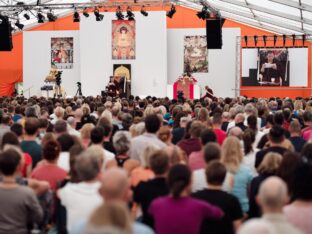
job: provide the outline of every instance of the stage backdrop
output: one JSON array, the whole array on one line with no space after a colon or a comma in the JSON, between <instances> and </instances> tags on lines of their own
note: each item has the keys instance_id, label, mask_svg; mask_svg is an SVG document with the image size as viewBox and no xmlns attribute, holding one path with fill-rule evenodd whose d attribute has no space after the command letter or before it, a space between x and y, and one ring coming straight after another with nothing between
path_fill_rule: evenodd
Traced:
<instances>
[{"instance_id":1,"label":"stage backdrop","mask_svg":"<svg viewBox=\"0 0 312 234\"><path fill-rule=\"evenodd\" d=\"M51 38L73 38L73 47L72 51L73 55L72 61L73 59L72 69L63 69L62 80L62 85L65 90L67 95L74 95L77 89L76 82L80 81L80 70L79 35L79 31L24 31L23 34L23 82L24 80L23 88L27 89L31 87L30 95L41 95L40 87L44 85L44 81L49 72L51 68ZM28 92L26 92L24 96L28 97Z\"/></svg>"},{"instance_id":2,"label":"stage backdrop","mask_svg":"<svg viewBox=\"0 0 312 234\"><path fill-rule=\"evenodd\" d=\"M235 88L235 77L236 71L235 69L237 56L236 55L236 37L240 35L240 28L223 28L223 48L220 50L208 50L208 73L193 73L193 75L198 81L198 83L201 87L203 93L204 91L204 86L208 84L214 91L217 96L226 97L233 97L235 94L233 89ZM169 29L168 32L168 83L173 84L176 79L183 73L184 57L184 40L185 36L195 35L202 36L206 36L206 28L193 29L189 28L187 29Z\"/></svg>"},{"instance_id":3,"label":"stage backdrop","mask_svg":"<svg viewBox=\"0 0 312 234\"><path fill-rule=\"evenodd\" d=\"M109 80L109 76L113 75L113 64L131 64L131 84L132 94L141 96L153 95L161 97L166 96L167 76L167 37L166 12L162 11L150 11L148 17L143 16L139 13L134 14L136 18L135 27L135 59L125 60L116 60L112 59L112 47L113 43L112 38L112 21L116 19L115 12L106 12L104 20L96 23L93 17L85 17L81 16L80 29L80 44L81 66L81 79L84 95L93 95L100 94L107 84ZM183 72L183 53L181 59L182 68L180 72Z\"/></svg>"}]
</instances>

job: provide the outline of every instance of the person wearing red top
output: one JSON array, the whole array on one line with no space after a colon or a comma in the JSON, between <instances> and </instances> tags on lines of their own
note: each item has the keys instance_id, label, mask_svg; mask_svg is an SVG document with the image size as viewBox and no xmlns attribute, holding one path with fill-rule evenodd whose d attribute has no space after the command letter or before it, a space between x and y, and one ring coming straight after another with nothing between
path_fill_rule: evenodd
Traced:
<instances>
[{"instance_id":1,"label":"person wearing red top","mask_svg":"<svg viewBox=\"0 0 312 234\"><path fill-rule=\"evenodd\" d=\"M54 193L57 189L59 183L64 180L67 176L67 172L58 166L57 163L59 156L61 148L58 142L54 140L49 140L51 141L46 142L43 148L43 158L45 159L38 163L38 165L33 171L31 174L31 178L32 178L49 182L51 188Z\"/></svg>"},{"instance_id":2,"label":"person wearing red top","mask_svg":"<svg viewBox=\"0 0 312 234\"><path fill-rule=\"evenodd\" d=\"M223 142L227 136L226 132L225 132L221 129L222 123L222 114L220 113L215 113L213 116L212 122L213 126L213 129L217 137L217 141L220 146L221 144L222 146Z\"/></svg>"},{"instance_id":3,"label":"person wearing red top","mask_svg":"<svg viewBox=\"0 0 312 234\"><path fill-rule=\"evenodd\" d=\"M178 142L177 146L178 146L187 154L188 158L189 156L192 152L200 151L202 147L201 144L200 138L201 132L204 127L202 123L199 121L193 121L189 130L190 138L185 138Z\"/></svg>"}]
</instances>

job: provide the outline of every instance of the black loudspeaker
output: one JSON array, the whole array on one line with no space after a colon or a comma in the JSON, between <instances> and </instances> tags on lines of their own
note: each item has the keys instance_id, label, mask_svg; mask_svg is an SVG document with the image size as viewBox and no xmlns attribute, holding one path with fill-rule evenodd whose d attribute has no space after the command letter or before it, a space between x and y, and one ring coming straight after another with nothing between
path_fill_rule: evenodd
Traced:
<instances>
[{"instance_id":1,"label":"black loudspeaker","mask_svg":"<svg viewBox=\"0 0 312 234\"><path fill-rule=\"evenodd\" d=\"M11 51L13 47L12 38L11 30L11 26L9 21L6 17L2 17L0 20L0 51Z\"/></svg>"},{"instance_id":2,"label":"black loudspeaker","mask_svg":"<svg viewBox=\"0 0 312 234\"><path fill-rule=\"evenodd\" d=\"M222 49L222 27L224 23L225 19L219 18L215 19L212 19L206 20L206 28L207 44L207 48L210 49Z\"/></svg>"}]
</instances>

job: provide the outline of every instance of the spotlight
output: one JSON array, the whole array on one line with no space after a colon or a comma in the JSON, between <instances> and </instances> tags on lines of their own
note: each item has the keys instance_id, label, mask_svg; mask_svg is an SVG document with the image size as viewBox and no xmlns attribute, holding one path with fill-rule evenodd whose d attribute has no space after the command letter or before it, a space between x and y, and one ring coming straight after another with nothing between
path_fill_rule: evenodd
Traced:
<instances>
[{"instance_id":1,"label":"spotlight","mask_svg":"<svg viewBox=\"0 0 312 234\"><path fill-rule=\"evenodd\" d=\"M118 20L124 20L124 16L122 12L122 10L120 6L118 6L116 10L116 16Z\"/></svg>"},{"instance_id":2,"label":"spotlight","mask_svg":"<svg viewBox=\"0 0 312 234\"><path fill-rule=\"evenodd\" d=\"M15 26L21 30L23 30L24 26L24 24L21 24L19 20L17 20L15 24Z\"/></svg>"},{"instance_id":3,"label":"spotlight","mask_svg":"<svg viewBox=\"0 0 312 234\"><path fill-rule=\"evenodd\" d=\"M102 21L104 17L104 15L99 13L99 12L98 8L95 8L94 10L94 14L96 18L96 21Z\"/></svg>"},{"instance_id":4,"label":"spotlight","mask_svg":"<svg viewBox=\"0 0 312 234\"><path fill-rule=\"evenodd\" d=\"M86 7L83 11L83 15L86 17L89 17L89 12L88 14L87 9Z\"/></svg>"},{"instance_id":5,"label":"spotlight","mask_svg":"<svg viewBox=\"0 0 312 234\"><path fill-rule=\"evenodd\" d=\"M273 37L274 47L276 45L277 39L277 35L274 35Z\"/></svg>"},{"instance_id":6,"label":"spotlight","mask_svg":"<svg viewBox=\"0 0 312 234\"><path fill-rule=\"evenodd\" d=\"M140 12L141 12L142 15L146 17L148 16L148 12L146 12L145 7L144 5L143 5Z\"/></svg>"},{"instance_id":7,"label":"spotlight","mask_svg":"<svg viewBox=\"0 0 312 234\"><path fill-rule=\"evenodd\" d=\"M303 47L305 45L306 35L304 33L302 36L302 41Z\"/></svg>"},{"instance_id":8,"label":"spotlight","mask_svg":"<svg viewBox=\"0 0 312 234\"><path fill-rule=\"evenodd\" d=\"M205 6L203 6L202 10L196 14L199 19L206 20L208 17L209 19L209 15L208 8Z\"/></svg>"},{"instance_id":9,"label":"spotlight","mask_svg":"<svg viewBox=\"0 0 312 234\"><path fill-rule=\"evenodd\" d=\"M50 23L51 22L55 22L55 21L57 18L52 12L51 10L48 14L47 12L47 17Z\"/></svg>"},{"instance_id":10,"label":"spotlight","mask_svg":"<svg viewBox=\"0 0 312 234\"><path fill-rule=\"evenodd\" d=\"M266 47L267 37L266 35L263 35L263 40L265 48Z\"/></svg>"},{"instance_id":11,"label":"spotlight","mask_svg":"<svg viewBox=\"0 0 312 234\"><path fill-rule=\"evenodd\" d=\"M38 23L44 23L45 20L45 16L40 12L37 13Z\"/></svg>"},{"instance_id":12,"label":"spotlight","mask_svg":"<svg viewBox=\"0 0 312 234\"><path fill-rule=\"evenodd\" d=\"M176 9L174 5L172 5L170 11L167 12L167 17L172 18L175 13L176 13Z\"/></svg>"},{"instance_id":13,"label":"spotlight","mask_svg":"<svg viewBox=\"0 0 312 234\"><path fill-rule=\"evenodd\" d=\"M77 11L76 9L73 15L73 22L80 22L80 16L78 12Z\"/></svg>"},{"instance_id":14,"label":"spotlight","mask_svg":"<svg viewBox=\"0 0 312 234\"><path fill-rule=\"evenodd\" d=\"M256 35L255 34L254 39L255 46L257 46L258 40L258 36Z\"/></svg>"},{"instance_id":15,"label":"spotlight","mask_svg":"<svg viewBox=\"0 0 312 234\"><path fill-rule=\"evenodd\" d=\"M296 35L294 33L292 36L292 41L294 47L295 45L296 39Z\"/></svg>"},{"instance_id":16,"label":"spotlight","mask_svg":"<svg viewBox=\"0 0 312 234\"><path fill-rule=\"evenodd\" d=\"M26 20L29 20L30 18L30 16L26 13L23 15Z\"/></svg>"},{"instance_id":17,"label":"spotlight","mask_svg":"<svg viewBox=\"0 0 312 234\"><path fill-rule=\"evenodd\" d=\"M286 42L286 35L283 35L283 45L285 48Z\"/></svg>"},{"instance_id":18,"label":"spotlight","mask_svg":"<svg viewBox=\"0 0 312 234\"><path fill-rule=\"evenodd\" d=\"M246 35L245 34L244 38L246 46L248 46L248 36Z\"/></svg>"},{"instance_id":19,"label":"spotlight","mask_svg":"<svg viewBox=\"0 0 312 234\"><path fill-rule=\"evenodd\" d=\"M127 15L126 16L130 22L130 20L135 20L134 16L135 18L135 16L133 12L132 13L131 8L129 5L127 8Z\"/></svg>"}]
</instances>

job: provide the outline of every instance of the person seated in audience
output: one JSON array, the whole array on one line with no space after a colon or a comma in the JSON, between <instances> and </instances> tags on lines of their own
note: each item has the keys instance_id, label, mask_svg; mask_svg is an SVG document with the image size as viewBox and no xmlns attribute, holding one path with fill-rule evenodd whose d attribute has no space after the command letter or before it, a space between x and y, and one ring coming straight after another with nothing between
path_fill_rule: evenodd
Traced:
<instances>
[{"instance_id":1,"label":"person seated in audience","mask_svg":"<svg viewBox=\"0 0 312 234\"><path fill-rule=\"evenodd\" d=\"M225 132L221 129L222 123L222 114L220 113L215 113L213 116L212 120L213 130L215 133L217 138L217 142L221 145L223 144L223 142L227 136L226 132Z\"/></svg>"},{"instance_id":2,"label":"person seated in audience","mask_svg":"<svg viewBox=\"0 0 312 234\"><path fill-rule=\"evenodd\" d=\"M170 169L168 176L168 183L170 194L170 196L161 197L154 200L149 207L148 213L150 214L154 221L156 233L170 234L174 233L185 234L198 234L203 220L208 219L220 220L224 215L223 211L216 207L205 202L189 197L191 189L191 171L187 165L177 164Z\"/></svg>"},{"instance_id":3,"label":"person seated in audience","mask_svg":"<svg viewBox=\"0 0 312 234\"><path fill-rule=\"evenodd\" d=\"M35 194L33 190L26 186L20 185L17 181L17 176L21 170L22 164L21 156L16 150L12 149L8 149L0 152L0 170L2 177L0 184L0 233L13 233L20 234L29 233L29 224L38 224L42 221L43 217L43 211Z\"/></svg>"},{"instance_id":4,"label":"person seated in audience","mask_svg":"<svg viewBox=\"0 0 312 234\"><path fill-rule=\"evenodd\" d=\"M254 131L255 133L255 139L252 146L254 148L252 149L257 149L257 147L260 141L265 134L258 129L260 129L257 123L258 120L260 122L255 115L249 115L247 119L247 123L248 129L250 129Z\"/></svg>"},{"instance_id":5,"label":"person seated in audience","mask_svg":"<svg viewBox=\"0 0 312 234\"><path fill-rule=\"evenodd\" d=\"M259 191L260 186L264 180L270 177L271 176L276 176L277 174L282 161L282 157L281 155L277 153L270 152L265 155L265 156L263 160L257 169L257 171L259 175L252 179L250 187L249 198L249 209L248 214L249 218L261 217L261 211L257 203L256 198L257 195Z\"/></svg>"},{"instance_id":6,"label":"person seated in audience","mask_svg":"<svg viewBox=\"0 0 312 234\"><path fill-rule=\"evenodd\" d=\"M289 204L284 207L283 212L289 222L306 233L312 233L312 223L310 219L312 215L312 180L308 178L312 178L312 165L306 164L302 164L297 167L293 175L293 178L291 186L292 190L293 202Z\"/></svg>"},{"instance_id":7,"label":"person seated in audience","mask_svg":"<svg viewBox=\"0 0 312 234\"><path fill-rule=\"evenodd\" d=\"M1 117L0 128L0 145L2 142L2 138L5 133L10 132L10 126L12 122L11 116L7 115L5 115Z\"/></svg>"},{"instance_id":8,"label":"person seated in audience","mask_svg":"<svg viewBox=\"0 0 312 234\"><path fill-rule=\"evenodd\" d=\"M59 156L59 158L57 162L58 166L68 172L70 168L69 167L69 151L71 147L75 144L75 141L73 137L67 133L65 134L63 134L57 138L57 140L61 147L61 152Z\"/></svg>"},{"instance_id":9,"label":"person seated in audience","mask_svg":"<svg viewBox=\"0 0 312 234\"><path fill-rule=\"evenodd\" d=\"M216 206L220 208L224 213L223 218L219 221L204 221L200 233L213 233L234 234L239 227L241 223L243 217L243 213L238 200L236 197L221 190L227 173L225 166L218 161L219 160L215 160L210 162L207 166L205 171L208 188L206 188L193 194L192 193L192 197L202 200L208 203Z\"/></svg>"},{"instance_id":10,"label":"person seated in audience","mask_svg":"<svg viewBox=\"0 0 312 234\"><path fill-rule=\"evenodd\" d=\"M142 218L142 222L150 227L154 228L153 220L149 214L148 215L148 210L150 205L152 201L159 197L164 196L169 194L169 191L166 179L169 168L169 158L166 152L162 150L158 150L151 155L149 161L150 166L155 175L154 179L139 183L138 186L134 189L133 198L134 202L141 207L143 215Z\"/></svg>"},{"instance_id":11,"label":"person seated in audience","mask_svg":"<svg viewBox=\"0 0 312 234\"><path fill-rule=\"evenodd\" d=\"M130 201L131 197L131 193L128 181L128 176L125 170L118 168L110 168L103 173L101 181L101 186L99 190L101 197L104 202L99 206L95 208L89 217L85 217L79 220L74 226L70 234L80 234L85 233L84 231L90 224L94 224L99 227L105 226L106 222L106 217L102 215L103 214L98 212L107 204L113 204L116 202L123 204L125 206ZM137 222L130 222L130 233L135 234L153 234L154 232L147 226ZM117 219L120 222L125 220L120 219L120 217L116 215L114 218L116 223ZM128 211L127 217L129 214L129 209ZM94 221L96 218L97 222ZM89 233L94 234L94 232ZM103 232L98 233L104 233Z\"/></svg>"},{"instance_id":12,"label":"person seated in audience","mask_svg":"<svg viewBox=\"0 0 312 234\"><path fill-rule=\"evenodd\" d=\"M124 168L128 173L130 175L132 171L133 170L139 166L140 166L140 162L139 161L132 158L130 158L129 151L131 144L131 140L130 133L127 131L117 131L113 137L113 144L116 151L116 153L115 158L107 162L106 166L107 168L116 167Z\"/></svg>"},{"instance_id":13,"label":"person seated in audience","mask_svg":"<svg viewBox=\"0 0 312 234\"><path fill-rule=\"evenodd\" d=\"M112 124L107 118L103 117L99 119L97 125L98 127L102 127L104 130L104 141L103 145L106 150L113 153L114 154L116 153L114 148L113 145L111 137L112 137L113 126Z\"/></svg>"},{"instance_id":14,"label":"person seated in audience","mask_svg":"<svg viewBox=\"0 0 312 234\"><path fill-rule=\"evenodd\" d=\"M105 130L101 127L96 127L91 130L91 144L93 145L97 145L103 148L103 152L105 156L105 160L107 161L111 160L115 158L115 154L107 150L103 147L105 135Z\"/></svg>"},{"instance_id":15,"label":"person seated in audience","mask_svg":"<svg viewBox=\"0 0 312 234\"><path fill-rule=\"evenodd\" d=\"M304 232L299 229L295 227L289 222L286 219L282 212L283 210L283 206L288 203L287 190L287 185L279 178L274 176L267 179L261 184L257 199L262 211L262 219L267 221L272 224L275 230L276 234L303 234Z\"/></svg>"},{"instance_id":16,"label":"person seated in audience","mask_svg":"<svg viewBox=\"0 0 312 234\"><path fill-rule=\"evenodd\" d=\"M225 132L227 132L228 125L230 120L230 116L229 112L225 111L222 113L222 122L221 129Z\"/></svg>"},{"instance_id":17,"label":"person seated in audience","mask_svg":"<svg viewBox=\"0 0 312 234\"><path fill-rule=\"evenodd\" d=\"M262 219L253 219L247 221L241 225L237 233L238 234L277 234L274 228L274 226L267 221Z\"/></svg>"},{"instance_id":18,"label":"person seated in audience","mask_svg":"<svg viewBox=\"0 0 312 234\"><path fill-rule=\"evenodd\" d=\"M69 133L68 132L67 122L62 119L63 120L57 120L54 125L54 131L56 138L57 138L62 135L65 134Z\"/></svg>"},{"instance_id":19,"label":"person seated in audience","mask_svg":"<svg viewBox=\"0 0 312 234\"><path fill-rule=\"evenodd\" d=\"M301 126L298 120L294 119L290 124L288 129L290 133L290 137L289 140L293 145L296 152L299 153L303 150L302 149L306 143L306 140L301 137Z\"/></svg>"},{"instance_id":20,"label":"person seated in audience","mask_svg":"<svg viewBox=\"0 0 312 234\"><path fill-rule=\"evenodd\" d=\"M29 177L32 170L32 160L31 156L27 153L23 153L22 164L20 175L23 177ZM4 134L2 140L2 144L1 148L2 150L4 149L6 145L11 145L15 146L20 149L20 144L18 138L14 132L8 132Z\"/></svg>"},{"instance_id":21,"label":"person seated in audience","mask_svg":"<svg viewBox=\"0 0 312 234\"><path fill-rule=\"evenodd\" d=\"M237 138L238 140L242 140L243 132L241 128L237 127L234 127L230 129L228 133L228 136L232 136Z\"/></svg>"},{"instance_id":22,"label":"person seated in audience","mask_svg":"<svg viewBox=\"0 0 312 234\"><path fill-rule=\"evenodd\" d=\"M269 152L274 152L283 155L287 150L284 146L283 148L283 143L285 139L284 130L281 126L276 125L271 128L271 129L268 136L269 142L269 147L266 149L260 150L256 155L255 168L259 168L258 167L261 163L265 155Z\"/></svg>"},{"instance_id":23,"label":"person seated in audience","mask_svg":"<svg viewBox=\"0 0 312 234\"><path fill-rule=\"evenodd\" d=\"M301 131L301 136L304 138L302 139L309 140L311 138L312 132L312 115L311 111L306 111L304 112L302 118L303 116L304 127Z\"/></svg>"},{"instance_id":24,"label":"person seated in audience","mask_svg":"<svg viewBox=\"0 0 312 234\"><path fill-rule=\"evenodd\" d=\"M172 137L172 142L173 144L177 144L183 137L185 133L185 129L187 124L191 119L187 117L187 115L186 113L182 111L175 115L174 123L172 131L173 139Z\"/></svg>"},{"instance_id":25,"label":"person seated in audience","mask_svg":"<svg viewBox=\"0 0 312 234\"><path fill-rule=\"evenodd\" d=\"M253 172L253 176L257 176L258 174L255 167L254 168L256 154L259 150L256 148L254 148L254 144L256 137L255 132L253 129L247 128L243 133L242 139L243 141L244 151L243 164L250 168L252 171Z\"/></svg>"},{"instance_id":26,"label":"person seated in audience","mask_svg":"<svg viewBox=\"0 0 312 234\"><path fill-rule=\"evenodd\" d=\"M206 164L204 157L204 146L210 142L215 142L217 141L217 137L215 133L212 129L205 129L203 130L202 130L200 138L202 147L203 148L199 151L193 152L189 155L188 164L190 167L192 171L194 171L200 169L205 168Z\"/></svg>"},{"instance_id":27,"label":"person seated in audience","mask_svg":"<svg viewBox=\"0 0 312 234\"><path fill-rule=\"evenodd\" d=\"M144 151L140 156L140 166L132 170L130 178L131 182L131 187L134 188L141 182L146 181L147 181L154 178L155 176L154 172L151 169L150 162L150 158L158 149L152 145L148 146L147 146Z\"/></svg>"},{"instance_id":28,"label":"person seated in audience","mask_svg":"<svg viewBox=\"0 0 312 234\"><path fill-rule=\"evenodd\" d=\"M236 115L234 120L235 122L235 126L238 127L243 131L248 127L243 123L245 122L245 118L244 114L240 113Z\"/></svg>"},{"instance_id":29,"label":"person seated in audience","mask_svg":"<svg viewBox=\"0 0 312 234\"><path fill-rule=\"evenodd\" d=\"M156 115L154 114L150 114L152 115L148 115L145 119L145 126L146 132L139 136L135 137L131 140L131 146L129 152L129 154L131 158L136 160L140 160L140 155L148 145L154 145L160 149L166 148L166 144L161 141L156 135L161 126L161 122L160 118Z\"/></svg>"},{"instance_id":30,"label":"person seated in audience","mask_svg":"<svg viewBox=\"0 0 312 234\"><path fill-rule=\"evenodd\" d=\"M77 183L67 183L63 188L59 189L57 193L62 205L66 208L67 214L67 231L70 232L75 224L77 222L81 219L88 219L94 209L102 204L103 200L98 191L100 190L101 184L98 179L98 176L100 172L100 163L97 157L87 152L84 152L76 158L75 163L75 168L78 177L81 182Z\"/></svg>"},{"instance_id":31,"label":"person seated in audience","mask_svg":"<svg viewBox=\"0 0 312 234\"><path fill-rule=\"evenodd\" d=\"M203 151L203 155L205 164L206 165L201 168L193 171L193 175L192 192L196 192L201 190L207 188L207 182L205 173L207 167L211 161L215 161L215 160L219 161L221 158L221 148L218 144L214 142L210 142L205 145Z\"/></svg>"},{"instance_id":32,"label":"person seated in audience","mask_svg":"<svg viewBox=\"0 0 312 234\"><path fill-rule=\"evenodd\" d=\"M243 211L246 215L249 209L248 194L248 188L250 184L253 177L252 174L252 170L248 167L243 164L243 155L240 143L238 139L234 137L228 137L224 142L222 146L221 157L221 161L225 166L228 172L232 174L234 179L233 186L232 190L230 190L233 195L237 197L239 201ZM224 186L231 187L231 184ZM230 179L228 183L231 183Z\"/></svg>"},{"instance_id":33,"label":"person seated in audience","mask_svg":"<svg viewBox=\"0 0 312 234\"><path fill-rule=\"evenodd\" d=\"M82 144L85 146L86 149L90 144L91 142L91 132L94 127L95 127L94 124L90 123L89 123L82 125L80 131Z\"/></svg>"},{"instance_id":34,"label":"person seated in audience","mask_svg":"<svg viewBox=\"0 0 312 234\"><path fill-rule=\"evenodd\" d=\"M59 158L60 150L61 147L57 141L47 141L43 147L43 160L38 163L36 168L31 173L30 177L41 181L48 181L53 192L55 193L59 183L63 181L67 176L67 172L61 168L57 165L57 162Z\"/></svg>"},{"instance_id":35,"label":"person seated in audience","mask_svg":"<svg viewBox=\"0 0 312 234\"><path fill-rule=\"evenodd\" d=\"M28 153L32 158L32 168L35 168L37 164L42 158L42 150L41 146L37 143L37 138L39 131L39 121L37 118L33 117L28 117L30 118L26 118L24 127L25 133L23 141L21 143L21 148L24 153Z\"/></svg>"},{"instance_id":36,"label":"person seated in audience","mask_svg":"<svg viewBox=\"0 0 312 234\"><path fill-rule=\"evenodd\" d=\"M303 161L307 163L312 165L312 143L306 143L301 152L300 155Z\"/></svg>"},{"instance_id":37,"label":"person seated in audience","mask_svg":"<svg viewBox=\"0 0 312 234\"><path fill-rule=\"evenodd\" d=\"M161 126L157 134L159 139L167 145L171 145L172 143L172 135L171 128L168 126Z\"/></svg>"},{"instance_id":38,"label":"person seated in audience","mask_svg":"<svg viewBox=\"0 0 312 234\"><path fill-rule=\"evenodd\" d=\"M202 147L200 140L201 131L203 130L204 126L200 121L193 121L191 124L189 131L190 135L190 138L181 140L177 145L178 146L185 152L188 157L193 152L200 151Z\"/></svg>"}]
</instances>

